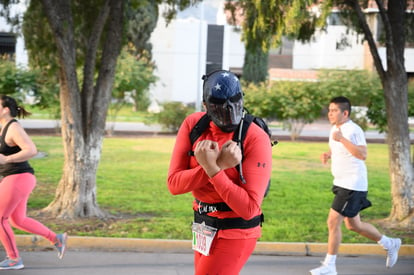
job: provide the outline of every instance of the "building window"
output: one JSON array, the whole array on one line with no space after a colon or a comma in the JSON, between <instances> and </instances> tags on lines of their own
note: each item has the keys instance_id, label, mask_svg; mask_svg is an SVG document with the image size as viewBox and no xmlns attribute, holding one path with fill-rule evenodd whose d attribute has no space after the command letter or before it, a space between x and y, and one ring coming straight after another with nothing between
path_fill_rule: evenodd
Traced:
<instances>
[{"instance_id":1,"label":"building window","mask_svg":"<svg viewBox=\"0 0 414 275\"><path fill-rule=\"evenodd\" d=\"M206 68L206 73L208 74L214 71L222 69L223 55L224 28L224 26L218 25L208 25L207 41Z\"/></svg>"},{"instance_id":2,"label":"building window","mask_svg":"<svg viewBox=\"0 0 414 275\"><path fill-rule=\"evenodd\" d=\"M0 32L0 55L9 55L11 56L15 54L16 37L14 34L10 33Z\"/></svg>"}]
</instances>

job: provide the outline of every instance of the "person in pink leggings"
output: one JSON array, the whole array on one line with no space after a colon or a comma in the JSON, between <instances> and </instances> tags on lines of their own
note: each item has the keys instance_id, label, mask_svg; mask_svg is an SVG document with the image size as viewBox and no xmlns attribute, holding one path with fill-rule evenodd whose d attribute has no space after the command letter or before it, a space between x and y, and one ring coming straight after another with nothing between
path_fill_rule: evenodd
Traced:
<instances>
[{"instance_id":1,"label":"person in pink leggings","mask_svg":"<svg viewBox=\"0 0 414 275\"><path fill-rule=\"evenodd\" d=\"M0 192L1 196L0 205L0 240L6 252L7 256L5 260L0 263L0 269L20 269L24 268L23 262L19 255L12 226L21 230L44 237L54 244L58 251L58 256L61 260L65 253L67 237L67 233L59 234L55 233L41 223L33 219L26 216L27 204L30 195L36 184L36 180L33 169L27 161L38 153L35 145L23 128L15 118L30 115L23 107L17 105L16 100L9 96L5 95L0 95L0 122L1 126L0 137L0 175L2 178L0 181Z\"/></svg>"}]
</instances>

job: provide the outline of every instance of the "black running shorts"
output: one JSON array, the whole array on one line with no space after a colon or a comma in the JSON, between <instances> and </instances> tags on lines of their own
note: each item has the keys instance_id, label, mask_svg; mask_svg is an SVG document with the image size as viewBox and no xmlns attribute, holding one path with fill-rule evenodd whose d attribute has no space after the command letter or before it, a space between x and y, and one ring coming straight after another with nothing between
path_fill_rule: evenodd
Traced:
<instances>
[{"instance_id":1,"label":"black running shorts","mask_svg":"<svg viewBox=\"0 0 414 275\"><path fill-rule=\"evenodd\" d=\"M368 192L348 190L349 189L342 188L334 185L332 188L332 192L336 195L332 203L331 208L333 209L342 215L346 217L350 217L351 218L356 216L362 210L371 206L371 202L367 198Z\"/></svg>"}]
</instances>

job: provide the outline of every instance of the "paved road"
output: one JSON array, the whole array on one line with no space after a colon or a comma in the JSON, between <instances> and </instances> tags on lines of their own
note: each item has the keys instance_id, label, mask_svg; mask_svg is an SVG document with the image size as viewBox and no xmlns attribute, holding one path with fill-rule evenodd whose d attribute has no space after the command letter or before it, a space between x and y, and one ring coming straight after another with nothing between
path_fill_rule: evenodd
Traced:
<instances>
[{"instance_id":1,"label":"paved road","mask_svg":"<svg viewBox=\"0 0 414 275\"><path fill-rule=\"evenodd\" d=\"M103 275L134 275L138 274L153 275L193 275L193 263L192 254L184 253L155 253L96 251L79 251L69 250L63 260L57 259L55 251L48 251L22 252L21 255L24 261L25 269L12 271L0 271L0 274L15 275L23 274L28 275L69 275L78 274L92 275L96 274ZM292 275L309 274L308 270L318 266L322 257L298 256L285 256L253 255L239 275ZM356 257L338 257L337 268L339 274L382 275L389 275L393 274L406 275L414 275L414 257L402 256L396 266L391 269L386 269L384 256L369 256L365 255ZM1 257L4 252L0 252Z\"/></svg>"}]
</instances>

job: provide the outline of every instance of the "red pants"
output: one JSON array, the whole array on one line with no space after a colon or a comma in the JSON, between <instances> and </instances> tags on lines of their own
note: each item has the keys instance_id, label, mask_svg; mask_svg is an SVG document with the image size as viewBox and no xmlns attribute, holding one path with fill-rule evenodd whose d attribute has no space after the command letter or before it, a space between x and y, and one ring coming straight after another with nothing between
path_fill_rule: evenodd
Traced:
<instances>
[{"instance_id":1,"label":"red pants","mask_svg":"<svg viewBox=\"0 0 414 275\"><path fill-rule=\"evenodd\" d=\"M194 253L195 275L238 275L241 270L254 250L257 240L255 239L215 239L212 245L209 256L205 256L197 252Z\"/></svg>"},{"instance_id":2,"label":"red pants","mask_svg":"<svg viewBox=\"0 0 414 275\"><path fill-rule=\"evenodd\" d=\"M19 257L19 253L16 246L14 233L10 225L21 230L41 236L53 242L56 238L56 234L48 228L39 222L26 216L27 202L32 191L36 184L35 176L29 173L23 173L7 176L0 181L0 192L1 196L0 203L0 239L6 251L7 256L13 259Z\"/></svg>"}]
</instances>

